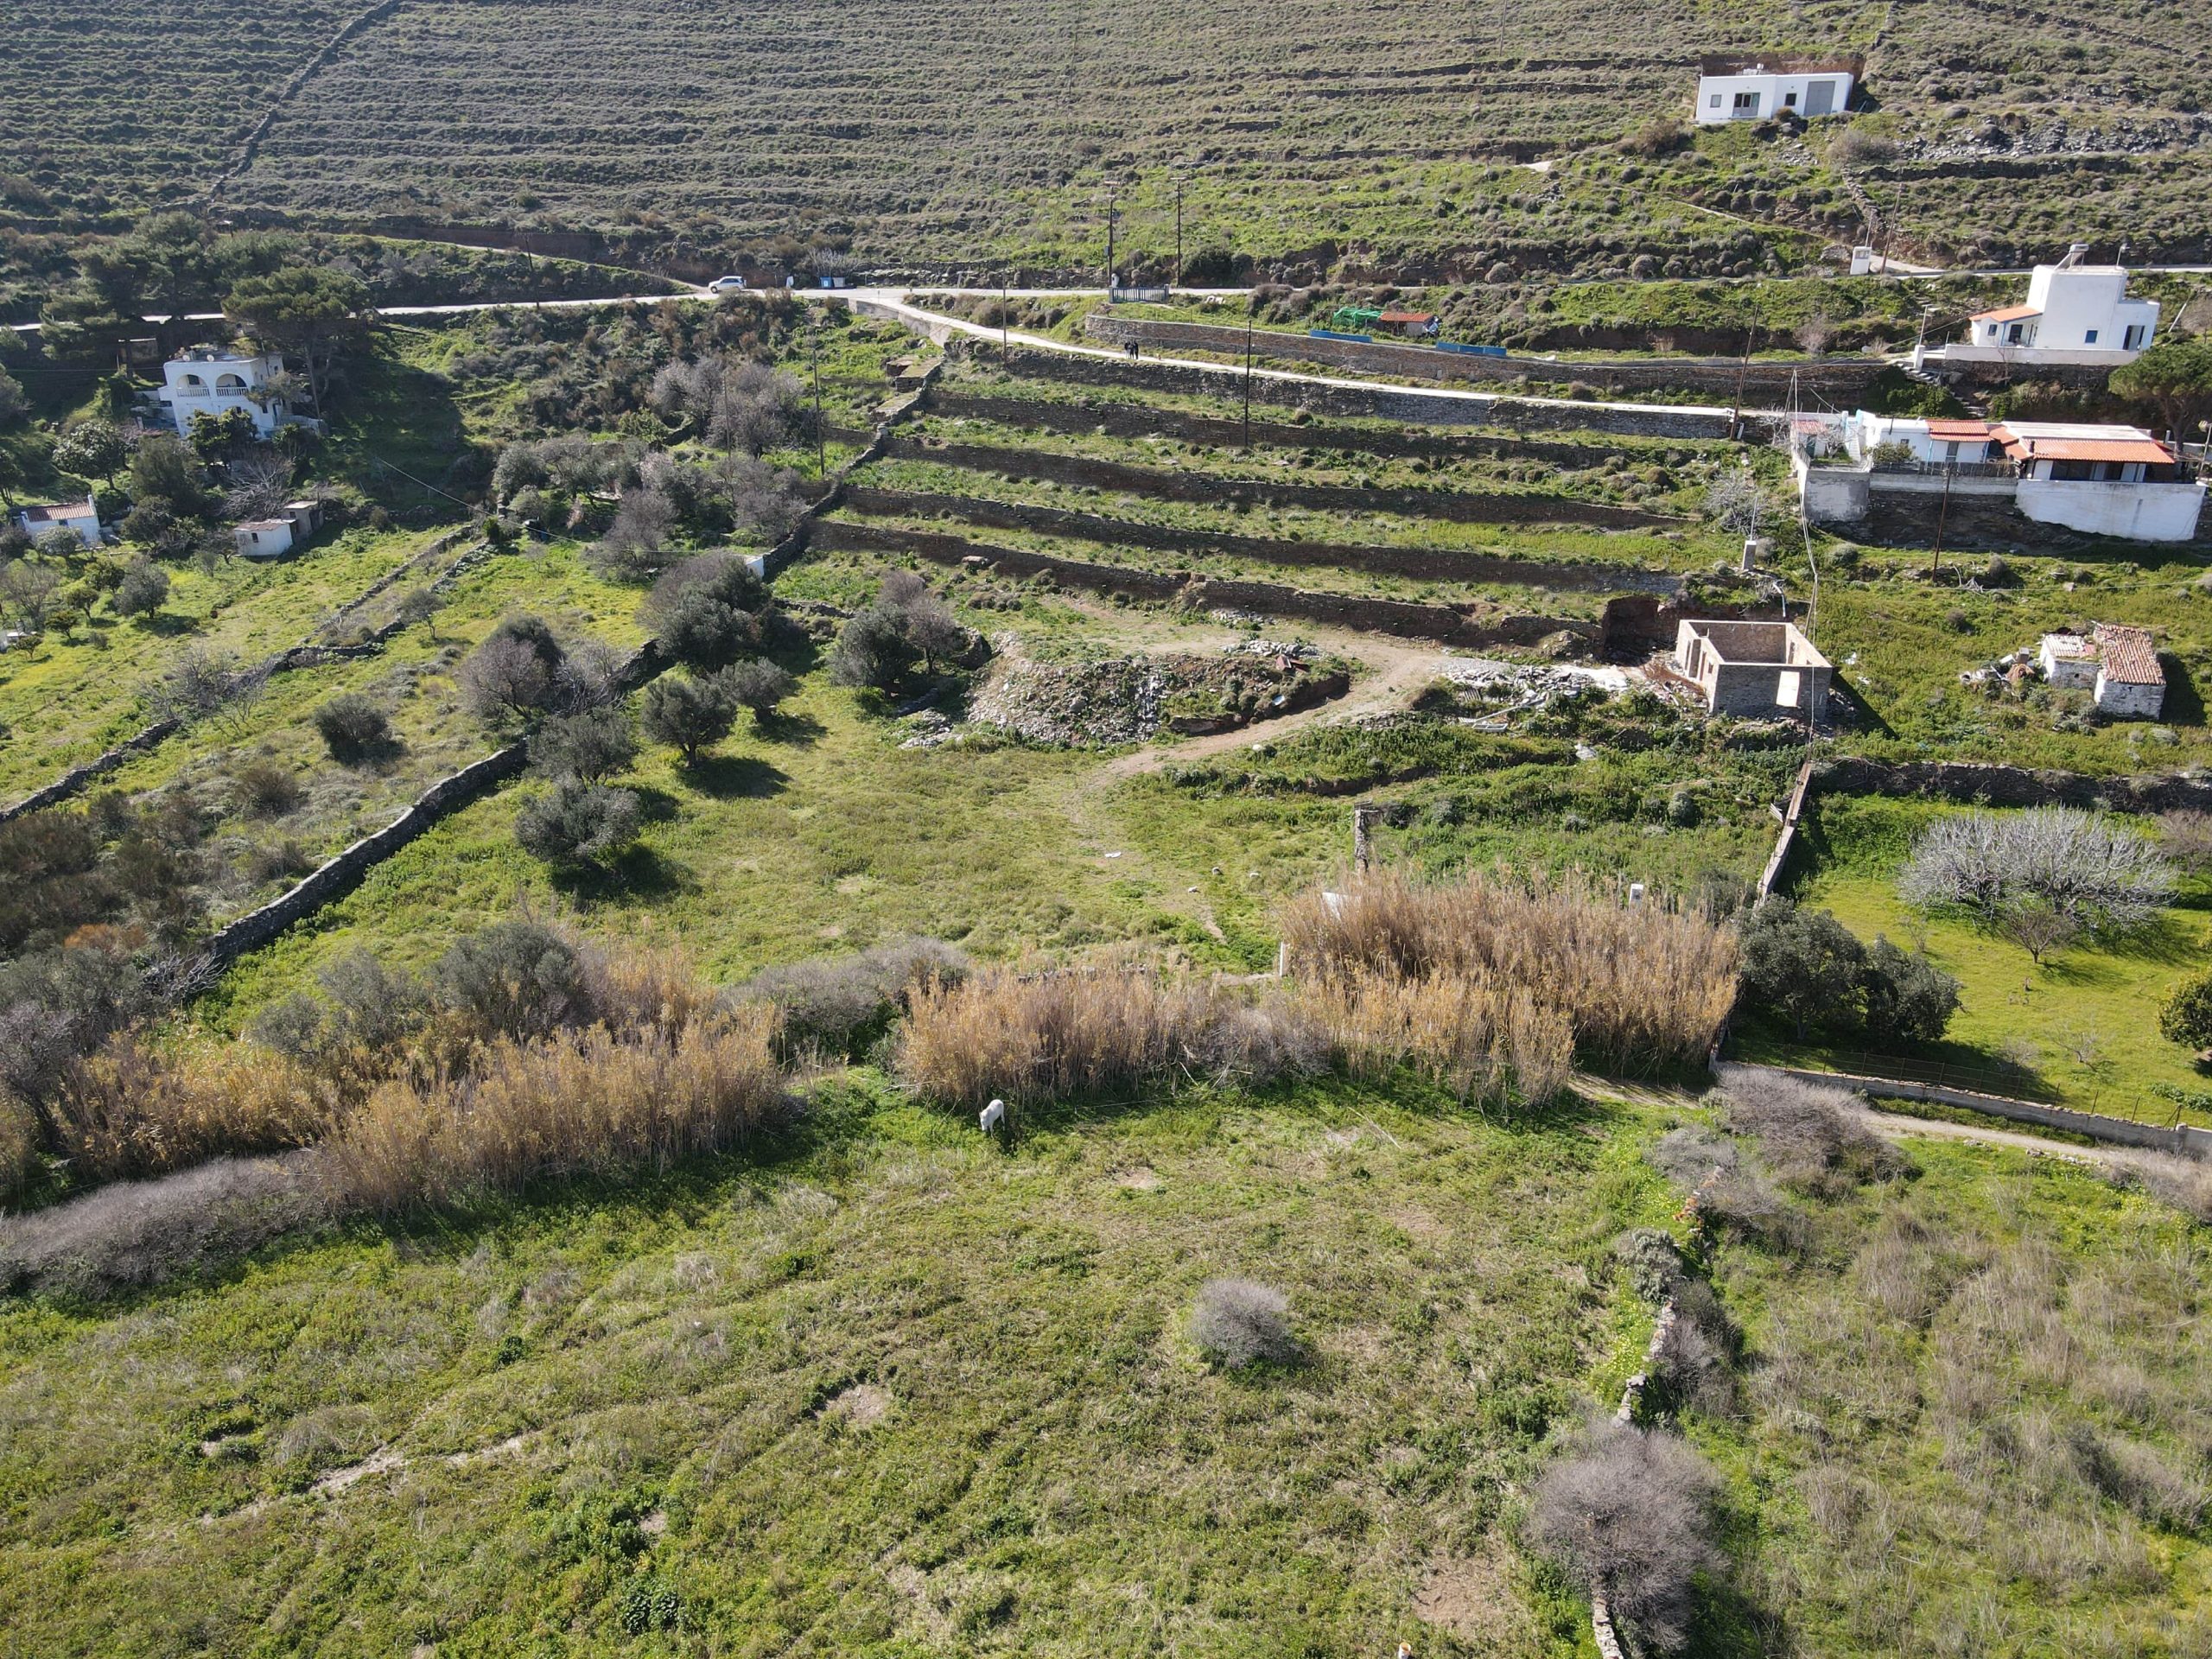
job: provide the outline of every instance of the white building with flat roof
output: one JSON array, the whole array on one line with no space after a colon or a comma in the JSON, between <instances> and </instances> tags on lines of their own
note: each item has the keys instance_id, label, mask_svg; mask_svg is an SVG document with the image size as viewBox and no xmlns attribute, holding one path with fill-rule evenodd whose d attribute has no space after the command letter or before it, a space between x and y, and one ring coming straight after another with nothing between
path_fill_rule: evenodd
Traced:
<instances>
[{"instance_id":1,"label":"white building with flat roof","mask_svg":"<svg viewBox=\"0 0 2212 1659\"><path fill-rule=\"evenodd\" d=\"M1938 365L1985 363L2118 367L2148 348L2156 336L2161 308L2158 302L2127 296L2128 273L2123 266L2086 264L2087 245L2076 243L2059 263L2033 267L2025 301L1978 314L1967 319L1962 337L1934 351L1916 352L1916 366L1934 359Z\"/></svg>"},{"instance_id":2,"label":"white building with flat roof","mask_svg":"<svg viewBox=\"0 0 2212 1659\"><path fill-rule=\"evenodd\" d=\"M1861 57L1816 58L1756 54L1710 55L1701 59L1694 113L1698 125L1723 125L1731 122L1772 119L1787 113L1808 119L1845 113L1865 64Z\"/></svg>"},{"instance_id":3,"label":"white building with flat roof","mask_svg":"<svg viewBox=\"0 0 2212 1659\"><path fill-rule=\"evenodd\" d=\"M193 416L201 413L218 415L240 409L251 419L257 435L265 438L291 417L288 404L261 390L283 365L276 353L245 353L229 347L199 346L188 349L162 365L164 385L156 395L179 435L188 435Z\"/></svg>"}]
</instances>

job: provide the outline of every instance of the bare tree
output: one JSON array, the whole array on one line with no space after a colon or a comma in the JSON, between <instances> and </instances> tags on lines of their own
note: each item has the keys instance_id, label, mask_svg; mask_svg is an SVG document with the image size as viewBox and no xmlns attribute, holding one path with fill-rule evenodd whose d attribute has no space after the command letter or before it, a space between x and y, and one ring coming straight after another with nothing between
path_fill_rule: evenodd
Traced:
<instances>
[{"instance_id":1,"label":"bare tree","mask_svg":"<svg viewBox=\"0 0 2212 1659\"><path fill-rule=\"evenodd\" d=\"M2011 905L2001 912L1997 924L1999 932L2008 940L2027 950L2036 966L2041 967L2047 954L2067 948L2082 934L2082 926L2075 918L2040 899L2031 899Z\"/></svg>"},{"instance_id":2,"label":"bare tree","mask_svg":"<svg viewBox=\"0 0 2212 1659\"><path fill-rule=\"evenodd\" d=\"M1940 818L1920 835L1899 880L1899 892L1910 903L1931 908L1959 908L1974 913L1989 925L1999 926L2007 911L2028 903L2040 904L2071 919L2085 933L2112 936L2141 927L2154 915L2173 889L2175 872L2145 837L2118 824L2107 815L2060 806L2013 812L1976 811Z\"/></svg>"},{"instance_id":3,"label":"bare tree","mask_svg":"<svg viewBox=\"0 0 2212 1659\"><path fill-rule=\"evenodd\" d=\"M1706 509L1723 529L1733 534L1745 536L1755 533L1759 524L1777 522L1783 512L1775 495L1748 467L1722 471L1709 486L1705 499Z\"/></svg>"},{"instance_id":4,"label":"bare tree","mask_svg":"<svg viewBox=\"0 0 2212 1659\"><path fill-rule=\"evenodd\" d=\"M553 690L556 668L524 639L496 634L476 650L462 665L457 677L467 706L480 718L491 721L527 716L544 707Z\"/></svg>"},{"instance_id":5,"label":"bare tree","mask_svg":"<svg viewBox=\"0 0 2212 1659\"><path fill-rule=\"evenodd\" d=\"M265 448L257 448L239 453L226 467L226 485L220 509L226 520L241 521L271 517L282 508L289 496L293 471L292 461Z\"/></svg>"},{"instance_id":6,"label":"bare tree","mask_svg":"<svg viewBox=\"0 0 2212 1659\"><path fill-rule=\"evenodd\" d=\"M2179 810L2162 813L2158 819L2160 842L2169 855L2185 868L2196 870L2212 864L2212 813Z\"/></svg>"}]
</instances>

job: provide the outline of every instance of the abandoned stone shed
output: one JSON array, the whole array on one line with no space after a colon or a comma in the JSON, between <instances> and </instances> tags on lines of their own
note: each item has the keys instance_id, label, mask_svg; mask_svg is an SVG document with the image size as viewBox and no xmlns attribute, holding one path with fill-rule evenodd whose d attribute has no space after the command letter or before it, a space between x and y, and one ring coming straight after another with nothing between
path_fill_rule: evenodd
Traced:
<instances>
[{"instance_id":1,"label":"abandoned stone shed","mask_svg":"<svg viewBox=\"0 0 2212 1659\"><path fill-rule=\"evenodd\" d=\"M1802 717L1815 716L1826 703L1833 668L1800 630L1789 622L1685 619L1680 622L1670 667L1697 688L1709 712L1756 719L1793 714Z\"/></svg>"}]
</instances>

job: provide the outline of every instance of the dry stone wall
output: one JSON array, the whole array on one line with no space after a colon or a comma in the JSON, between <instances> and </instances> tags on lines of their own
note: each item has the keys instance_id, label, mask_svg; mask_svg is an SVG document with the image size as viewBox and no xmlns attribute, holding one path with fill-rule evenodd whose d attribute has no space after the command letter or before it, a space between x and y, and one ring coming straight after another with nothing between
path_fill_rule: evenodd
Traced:
<instances>
[{"instance_id":1,"label":"dry stone wall","mask_svg":"<svg viewBox=\"0 0 2212 1659\"><path fill-rule=\"evenodd\" d=\"M1601 633L1599 625L1578 619L1510 614L1483 615L1451 607L1313 592L1267 583L1211 578L1191 573L1151 571L1076 561L936 533L827 519L814 527L813 544L828 550L918 555L940 565L957 566L972 558L1016 576L1046 575L1068 587L1148 600L1181 602L1197 609L1236 609L1370 632L1475 647L1530 644L1562 632L1594 644Z\"/></svg>"},{"instance_id":2,"label":"dry stone wall","mask_svg":"<svg viewBox=\"0 0 2212 1659\"><path fill-rule=\"evenodd\" d=\"M1248 480L1141 467L1083 457L984 445L938 443L893 437L881 450L886 458L919 461L1020 479L1200 504L1283 505L1344 512L1383 512L1465 523L1498 524L1573 524L1618 529L1679 527L1684 520L1646 511L1532 493L1462 493L1450 491L1302 484L1269 480Z\"/></svg>"},{"instance_id":3,"label":"dry stone wall","mask_svg":"<svg viewBox=\"0 0 2212 1659\"><path fill-rule=\"evenodd\" d=\"M988 528L1021 530L1065 538L1205 556L1238 557L1284 566L1353 569L1415 579L1506 583L1564 590L1677 595L1684 585L1678 575L1622 565L1533 561L1428 547L1298 541L1201 532L1050 507L874 486L851 486L844 492L843 505L852 512L868 517L950 517Z\"/></svg>"}]
</instances>

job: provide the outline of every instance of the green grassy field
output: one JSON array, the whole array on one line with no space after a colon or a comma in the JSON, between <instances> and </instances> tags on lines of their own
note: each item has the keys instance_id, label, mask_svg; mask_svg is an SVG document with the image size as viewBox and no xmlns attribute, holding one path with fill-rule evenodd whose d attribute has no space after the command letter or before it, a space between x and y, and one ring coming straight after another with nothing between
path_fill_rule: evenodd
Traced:
<instances>
[{"instance_id":1,"label":"green grassy field","mask_svg":"<svg viewBox=\"0 0 2212 1659\"><path fill-rule=\"evenodd\" d=\"M804 1129L738 1164L391 1233L364 1228L109 1313L12 1304L0 1310L1 1623L41 1653L292 1652L722 1652L1343 1653L1414 1639L1424 1653L1573 1652L1575 1606L1516 1555L1508 1533L1545 1433L1618 1387L1643 1343L1649 1314L1603 1276L1611 1236L1668 1208L1622 1108L1586 1107L1510 1126L1439 1110L1426 1099L1320 1088L1264 1105L1206 1098L1052 1117L1011 1155L866 1085L833 1091ZM1311 1363L1285 1372L1230 1376L1208 1369L1181 1328L1198 1281L1217 1273L1259 1275L1287 1289ZM631 1590L665 1592L680 1631L625 1638ZM1456 1630L1422 1627L1413 1598L1442 1580Z\"/></svg>"},{"instance_id":2,"label":"green grassy field","mask_svg":"<svg viewBox=\"0 0 2212 1659\"><path fill-rule=\"evenodd\" d=\"M1961 1006L1944 1042L1921 1058L1980 1071L1980 1080L1963 1084L2003 1094L2012 1083L2027 1082L2064 1105L2146 1121L2212 1122L2212 1117L2154 1092L2157 1086L2201 1093L2205 1084L2187 1052L2158 1034L2157 1007L2174 986L2212 961L2212 918L2202 881L2189 880L2154 928L2139 939L2102 950L2082 944L2050 955L2039 969L2023 948L1964 922L1924 915L1906 906L1896 893L1896 876L1916 830L1942 809L1916 802L1833 798L1819 800L1807 823L1790 890L1801 902L1829 911L1865 939L1880 933L1909 948L1923 940L1934 962L1961 982ZM1827 1057L1771 1034L1750 1034L1746 1052L1817 1060Z\"/></svg>"},{"instance_id":3,"label":"green grassy field","mask_svg":"<svg viewBox=\"0 0 2212 1659\"><path fill-rule=\"evenodd\" d=\"M2144 1198L2115 1193L2089 1170L2015 1152L1914 1138L1917 1177L1807 1208L1810 1233L1798 1252L1729 1246L1719 1252L1714 1282L1746 1338L1745 1411L1693 1431L1728 1473L1731 1531L1752 1554L1738 1581L1774 1650L1849 1656L1913 1653L2079 1656L2197 1654L2212 1631L2212 1566L2197 1503L2204 1450L2192 1407L2205 1357L2200 1332L2207 1232Z\"/></svg>"}]
</instances>

